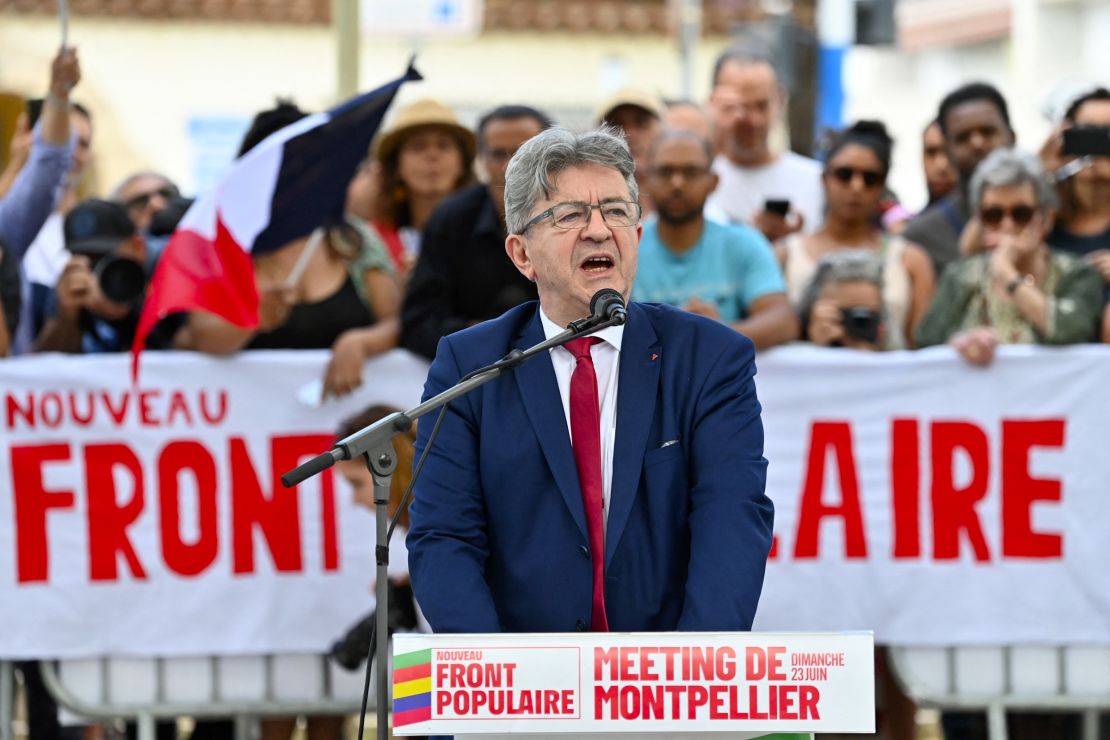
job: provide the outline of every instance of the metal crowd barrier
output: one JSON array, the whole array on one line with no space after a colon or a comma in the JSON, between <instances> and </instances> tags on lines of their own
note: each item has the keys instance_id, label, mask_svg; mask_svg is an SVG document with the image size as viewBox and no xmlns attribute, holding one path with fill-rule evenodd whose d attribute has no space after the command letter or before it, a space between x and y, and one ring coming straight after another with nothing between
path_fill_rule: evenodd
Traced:
<instances>
[{"instance_id":1,"label":"metal crowd barrier","mask_svg":"<svg viewBox=\"0 0 1110 740\"><path fill-rule=\"evenodd\" d=\"M14 666L9 662L0 660L0 740L13 740L14 698Z\"/></svg>"},{"instance_id":2,"label":"metal crowd barrier","mask_svg":"<svg viewBox=\"0 0 1110 740\"><path fill-rule=\"evenodd\" d=\"M129 719L137 722L139 740L155 740L157 720L184 716L202 719L233 718L237 740L248 740L254 722L260 718L279 716L358 713L365 670L347 672L323 656L305 655L300 656L234 656L183 658L104 658L42 662L41 673L44 684L61 706L74 714L96 720ZM374 695L371 690L367 724L373 726Z\"/></svg>"},{"instance_id":3,"label":"metal crowd barrier","mask_svg":"<svg viewBox=\"0 0 1110 740\"><path fill-rule=\"evenodd\" d=\"M1007 740L1007 710L1077 712L1082 715L1082 740L1099 740L1099 713L1110 710L1110 648L1073 646L1049 647L1006 646L994 647L889 648L894 675L908 695L918 703L944 710L978 710L987 712L989 740Z\"/></svg>"}]
</instances>

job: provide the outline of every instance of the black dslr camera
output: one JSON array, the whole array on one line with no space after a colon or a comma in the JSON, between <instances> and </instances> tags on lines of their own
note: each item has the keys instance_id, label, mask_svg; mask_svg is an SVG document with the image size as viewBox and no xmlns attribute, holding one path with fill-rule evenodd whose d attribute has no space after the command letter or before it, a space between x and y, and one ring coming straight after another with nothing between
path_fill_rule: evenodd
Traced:
<instances>
[{"instance_id":1,"label":"black dslr camera","mask_svg":"<svg viewBox=\"0 0 1110 740\"><path fill-rule=\"evenodd\" d=\"M70 253L87 256L104 296L116 304L127 305L137 302L145 292L147 277L144 265L134 259L117 253L121 246L133 238L135 233L134 227L122 205L114 202L95 199L90 199L77 204L66 217L63 225L66 247Z\"/></svg>"},{"instance_id":2,"label":"black dslr camera","mask_svg":"<svg viewBox=\"0 0 1110 740\"><path fill-rule=\"evenodd\" d=\"M117 304L126 305L135 302L144 295L147 279L146 271L140 263L132 259L115 255L107 255L94 259L93 271L98 280L101 292L110 300Z\"/></svg>"},{"instance_id":3,"label":"black dslr camera","mask_svg":"<svg viewBox=\"0 0 1110 740\"><path fill-rule=\"evenodd\" d=\"M880 312L864 307L841 308L841 319L845 334L851 338L871 343L877 343L882 318Z\"/></svg>"}]
</instances>

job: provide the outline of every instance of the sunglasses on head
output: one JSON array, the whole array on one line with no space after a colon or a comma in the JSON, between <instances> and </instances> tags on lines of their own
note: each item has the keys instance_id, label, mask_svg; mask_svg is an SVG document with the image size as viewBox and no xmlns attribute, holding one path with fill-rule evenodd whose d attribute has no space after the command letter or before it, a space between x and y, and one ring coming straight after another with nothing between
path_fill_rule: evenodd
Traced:
<instances>
[{"instance_id":1,"label":"sunglasses on head","mask_svg":"<svg viewBox=\"0 0 1110 740\"><path fill-rule=\"evenodd\" d=\"M873 188L881 184L883 179L883 173L879 171L861 169L845 166L832 168L829 172L834 178L845 185L849 185L858 173L861 178L865 187L869 188Z\"/></svg>"},{"instance_id":2,"label":"sunglasses on head","mask_svg":"<svg viewBox=\"0 0 1110 740\"><path fill-rule=\"evenodd\" d=\"M1036 214L1036 209L1031 206L1022 204L1008 209L1000 207L981 208L979 216L981 222L987 227L996 227L1001 225L1007 215L1015 225L1019 227L1027 226L1033 219Z\"/></svg>"},{"instance_id":3,"label":"sunglasses on head","mask_svg":"<svg viewBox=\"0 0 1110 740\"><path fill-rule=\"evenodd\" d=\"M127 209L139 209L146 208L149 204L152 198L159 196L167 201L179 195L177 188L171 185L163 185L163 186L153 190L133 196L127 200L124 204Z\"/></svg>"}]
</instances>

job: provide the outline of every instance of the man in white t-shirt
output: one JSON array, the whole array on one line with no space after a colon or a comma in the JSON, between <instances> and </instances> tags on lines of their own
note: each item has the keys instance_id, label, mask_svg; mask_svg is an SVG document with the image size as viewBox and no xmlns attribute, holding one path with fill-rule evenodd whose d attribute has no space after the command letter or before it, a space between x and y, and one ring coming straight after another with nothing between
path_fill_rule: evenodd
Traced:
<instances>
[{"instance_id":1,"label":"man in white t-shirt","mask_svg":"<svg viewBox=\"0 0 1110 740\"><path fill-rule=\"evenodd\" d=\"M716 63L710 105L714 120L715 141L720 151L712 167L719 177L719 185L707 204L711 213L725 216L729 221L753 224L772 242L796 231L812 232L823 222L824 204L820 163L789 151L774 153L769 144L771 128L781 115L786 95L768 58L741 49L730 49L722 53Z\"/></svg>"}]
</instances>

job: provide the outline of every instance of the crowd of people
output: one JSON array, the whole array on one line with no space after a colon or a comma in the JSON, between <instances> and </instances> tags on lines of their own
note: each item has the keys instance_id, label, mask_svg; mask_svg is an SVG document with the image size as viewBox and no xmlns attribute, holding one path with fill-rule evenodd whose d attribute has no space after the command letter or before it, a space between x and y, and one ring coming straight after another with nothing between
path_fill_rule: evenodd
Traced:
<instances>
[{"instance_id":1,"label":"crowd of people","mask_svg":"<svg viewBox=\"0 0 1110 740\"><path fill-rule=\"evenodd\" d=\"M719 56L707 102L664 101L647 89L624 89L598 106L595 123L621 131L635 160L643 233L633 299L672 304L731 325L763 349L794 341L878 352L950 343L971 364L988 365L999 343L1075 344L1110 340L1110 156L1077 150L1069 129L1110 126L1110 91L1096 87L1076 98L1037 155L1016 149L1007 100L989 83L967 83L945 96L933 117L923 110L922 160L929 201L917 214L887 187L894 143L881 121L859 121L825 136L819 160L775 149L772 134L787 98L768 57L733 48ZM325 395L344 395L360 384L365 359L398 346L431 359L441 337L536 297L535 287L505 255L504 178L509 160L524 141L559 122L529 104L504 104L485 113L471 132L443 102L427 99L401 107L375 140L348 187L346 222L322 228L254 261L262 308L258 329L246 331L205 313L181 315L161 324L148 346L225 354L257 348L324 348L332 353L323 381ZM165 242L191 203L164 174L145 170L126 177L101 200L77 197L94 150L91 112L70 98L81 76L75 50L66 49L53 61L49 91L20 117L0 186L0 352L119 352L130 347L147 282ZM257 114L239 149L240 157L276 130L309 115L288 100Z\"/></svg>"},{"instance_id":2,"label":"crowd of people","mask_svg":"<svg viewBox=\"0 0 1110 740\"><path fill-rule=\"evenodd\" d=\"M647 89L624 89L598 106L594 123L622 135L633 158L639 194L635 209L602 217L637 220L642 226L633 300L666 303L714 319L750 337L758 351L796 341L860 351L908 350L947 343L971 365L988 366L1002 344L1059 345L1110 342L1110 156L1069 131L1110 125L1110 90L1093 87L1074 99L1049 139L1034 154L1017 149L1007 102L995 87L978 81L963 85L944 96L936 110L922 110L923 173L929 200L917 212L887 187L894 143L881 121L859 121L825 136L817 160L772 145L787 97L769 57L732 48L719 56L707 101L663 100ZM200 312L171 317L147 342L149 347L228 354L255 349L327 349L331 354L323 379L324 395L344 396L362 383L366 359L399 346L431 360L442 337L537 298L537 289L506 253L506 243L533 224L506 223L505 176L511 158L526 141L559 123L535 106L510 102L487 111L472 131L441 101L421 100L397 109L365 155L347 189L347 216L254 260L261 305L259 326L249 330ZM167 241L191 203L168 176L147 170L131 174L100 199L77 196L95 151L93 116L72 98L81 76L76 50L63 48L52 62L48 92L21 116L0 187L0 353L59 352L80 354L129 350L150 276ZM273 133L309 115L288 100L256 115L239 151L240 157Z\"/></svg>"}]
</instances>

